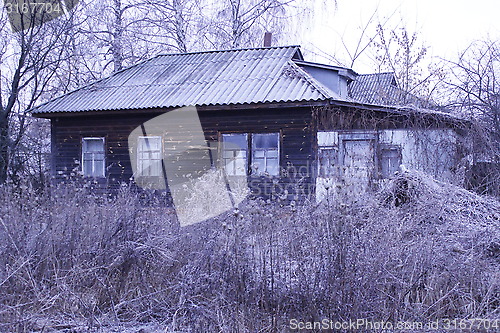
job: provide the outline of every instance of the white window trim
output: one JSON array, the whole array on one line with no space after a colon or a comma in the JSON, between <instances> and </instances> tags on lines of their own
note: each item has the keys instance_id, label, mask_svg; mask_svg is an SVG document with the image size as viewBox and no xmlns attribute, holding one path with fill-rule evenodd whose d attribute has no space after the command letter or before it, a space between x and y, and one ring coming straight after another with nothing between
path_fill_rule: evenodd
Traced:
<instances>
[{"instance_id":1,"label":"white window trim","mask_svg":"<svg viewBox=\"0 0 500 333\"><path fill-rule=\"evenodd\" d=\"M105 137L83 137L82 140L81 161L81 170L84 177L95 178L105 178L106 176L106 171L105 173L106 167L105 168L106 162L106 152ZM92 175L89 175L85 174L85 160L84 156L87 152L85 151L86 145L86 141L90 141L91 140L99 140L102 142L103 146L103 162L102 171L99 175L95 175L95 172L92 172ZM92 159L92 171L94 171L94 159Z\"/></svg>"},{"instance_id":2,"label":"white window trim","mask_svg":"<svg viewBox=\"0 0 500 333\"><path fill-rule=\"evenodd\" d=\"M162 172L161 168L158 175L143 175L142 170L141 159L141 155L139 151L140 144L141 140L146 139L159 139L160 145L159 144L160 161L162 160L163 152L163 143L162 136L151 136L145 135L147 136L140 136L138 137L137 146L137 161L136 159L137 172L138 176L143 177L160 177L162 176Z\"/></svg>"}]
</instances>

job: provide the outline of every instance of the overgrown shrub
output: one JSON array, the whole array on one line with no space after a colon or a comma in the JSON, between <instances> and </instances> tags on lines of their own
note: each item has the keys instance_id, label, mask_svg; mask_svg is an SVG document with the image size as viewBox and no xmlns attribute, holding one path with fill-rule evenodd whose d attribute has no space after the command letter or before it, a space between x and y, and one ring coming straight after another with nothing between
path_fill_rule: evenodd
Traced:
<instances>
[{"instance_id":1,"label":"overgrown shrub","mask_svg":"<svg viewBox=\"0 0 500 333\"><path fill-rule=\"evenodd\" d=\"M407 173L399 175L375 193L339 198L320 204L293 205L259 200L246 200L239 208L207 221L180 229L172 208L153 205L144 206L137 195L126 186L113 198L93 194L85 187L70 185L49 186L41 192L28 187L14 188L7 186L0 189L0 331L28 332L58 327L74 327L99 328L113 322L158 322L169 332L288 332L291 318L302 321L339 320L366 318L376 321L428 321L438 318L494 317L498 315L500 247L500 204L493 199L479 196L453 186L437 182L422 174Z\"/></svg>"}]
</instances>

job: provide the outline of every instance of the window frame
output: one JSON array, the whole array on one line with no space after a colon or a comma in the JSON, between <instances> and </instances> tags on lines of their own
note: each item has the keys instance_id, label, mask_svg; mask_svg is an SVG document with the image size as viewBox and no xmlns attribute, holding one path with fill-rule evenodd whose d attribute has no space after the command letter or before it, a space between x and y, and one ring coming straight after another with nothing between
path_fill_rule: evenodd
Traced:
<instances>
[{"instance_id":1,"label":"window frame","mask_svg":"<svg viewBox=\"0 0 500 333\"><path fill-rule=\"evenodd\" d=\"M328 146L318 146L318 177L323 178L332 178L338 176L339 160L339 150L338 145L330 145ZM322 163L324 157L328 158L329 163L327 164ZM332 160L336 163L331 163Z\"/></svg>"},{"instance_id":2,"label":"window frame","mask_svg":"<svg viewBox=\"0 0 500 333\"><path fill-rule=\"evenodd\" d=\"M399 162L397 167L402 164L402 148L400 145L392 144L380 144L379 147L378 153L379 157L378 158L379 170L379 174L381 179L389 179L393 178L394 174L394 173L389 174L385 175L383 169L384 157L384 152L387 151L396 151L396 156Z\"/></svg>"},{"instance_id":3,"label":"window frame","mask_svg":"<svg viewBox=\"0 0 500 333\"><path fill-rule=\"evenodd\" d=\"M339 163L340 158L339 145L339 131L319 131L316 133L317 155L317 178L331 178L338 177L340 164ZM329 164L321 163L324 161L323 157L328 157ZM330 163L333 159L335 163Z\"/></svg>"},{"instance_id":4,"label":"window frame","mask_svg":"<svg viewBox=\"0 0 500 333\"><path fill-rule=\"evenodd\" d=\"M82 137L81 144L81 165L82 165L81 169L83 177L92 178L106 178L106 137ZM92 140L93 141L98 141L102 142L102 171L98 174L94 173L95 165L95 161L94 156L97 153L93 152L86 151L87 146L87 142ZM85 163L86 159L84 154L92 154L92 174L86 174Z\"/></svg>"},{"instance_id":5,"label":"window frame","mask_svg":"<svg viewBox=\"0 0 500 333\"><path fill-rule=\"evenodd\" d=\"M282 134L281 131L267 132L227 132L219 132L219 142L221 143L219 146L220 151L218 152L219 158L219 165L224 168L225 167L224 148L224 136L229 135L246 135L246 152L245 171L245 175L226 175L229 176L241 176L264 177L280 177L281 173L282 158L281 157ZM254 173L254 170L252 166L254 158L254 135L271 135L274 134L278 136L277 139L277 174L273 175L260 173L258 174Z\"/></svg>"},{"instance_id":6,"label":"window frame","mask_svg":"<svg viewBox=\"0 0 500 333\"><path fill-rule=\"evenodd\" d=\"M249 174L253 176L270 176L274 177L276 176L280 176L280 164L281 166L280 159L280 139L281 137L280 132L267 132L265 133L251 133L250 152L251 157L250 162L251 170L249 170ZM260 135L264 136L267 135L277 135L277 145L276 149L262 148L255 148L255 142L254 137ZM264 151L264 158L263 156L266 171L260 173L256 173L253 166L254 162L254 159L262 159L260 158L254 157L256 151ZM268 159L276 159L277 163L277 174L270 174L267 170L267 163ZM268 158L267 153L272 150L277 152L276 158Z\"/></svg>"},{"instance_id":7,"label":"window frame","mask_svg":"<svg viewBox=\"0 0 500 333\"><path fill-rule=\"evenodd\" d=\"M224 144L225 146L224 136L228 136L243 135L245 136L246 145L245 149L246 155L245 157L244 174L241 175L237 174L227 174L227 169L224 170L227 176L247 176L249 168L250 163L249 159L250 151L250 146L249 148L251 134L250 136L249 133L236 133L233 132L229 133L220 133L220 142L221 142L219 155L220 161L222 168L226 168L226 159L224 155L226 150ZM234 152L235 150L230 149ZM234 160L233 163L237 160ZM233 168L236 170L236 167Z\"/></svg>"},{"instance_id":8,"label":"window frame","mask_svg":"<svg viewBox=\"0 0 500 333\"><path fill-rule=\"evenodd\" d=\"M163 169L161 166L157 175L153 175L149 174L147 175L143 174L143 169L142 164L145 161L151 161L151 159L142 159L141 156L142 151L140 151L141 144L141 140L146 139L159 139L159 148L157 152L161 158L157 160L161 162L163 159L163 137L156 135L144 135L138 137L137 142L137 149L136 168L137 176L142 177L163 177ZM150 153L153 152L149 149Z\"/></svg>"}]
</instances>

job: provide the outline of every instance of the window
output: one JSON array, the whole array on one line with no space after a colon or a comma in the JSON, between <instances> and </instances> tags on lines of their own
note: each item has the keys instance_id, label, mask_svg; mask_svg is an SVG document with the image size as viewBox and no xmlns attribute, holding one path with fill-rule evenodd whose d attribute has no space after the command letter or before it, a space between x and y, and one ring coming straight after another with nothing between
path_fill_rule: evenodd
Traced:
<instances>
[{"instance_id":1,"label":"window","mask_svg":"<svg viewBox=\"0 0 500 333\"><path fill-rule=\"evenodd\" d=\"M279 133L271 133L267 134L252 134L252 172L256 175L279 175Z\"/></svg>"},{"instance_id":2,"label":"window","mask_svg":"<svg viewBox=\"0 0 500 333\"><path fill-rule=\"evenodd\" d=\"M394 174L394 173L398 171L401 163L401 151L399 146L382 146L380 152L381 176L384 178L391 178Z\"/></svg>"},{"instance_id":3,"label":"window","mask_svg":"<svg viewBox=\"0 0 500 333\"><path fill-rule=\"evenodd\" d=\"M248 134L222 134L222 158L223 164L225 168L226 174L230 176L239 176L246 175L248 166L247 158L248 142Z\"/></svg>"},{"instance_id":4,"label":"window","mask_svg":"<svg viewBox=\"0 0 500 333\"><path fill-rule=\"evenodd\" d=\"M90 138L83 138L82 143L82 167L83 175L87 177L105 177L105 163L104 156L105 158L104 138L101 137L95 138L88 137Z\"/></svg>"},{"instance_id":5,"label":"window","mask_svg":"<svg viewBox=\"0 0 500 333\"><path fill-rule=\"evenodd\" d=\"M162 141L160 136L142 136L138 138L137 159L137 171L139 176L148 177L158 177L162 175Z\"/></svg>"},{"instance_id":6,"label":"window","mask_svg":"<svg viewBox=\"0 0 500 333\"><path fill-rule=\"evenodd\" d=\"M227 175L238 176L246 175L249 170L249 162L252 167L252 174L257 175L267 175L274 176L279 175L279 133L254 134L250 135L244 133L242 134L222 134L222 161ZM249 146L252 149L249 151Z\"/></svg>"},{"instance_id":7,"label":"window","mask_svg":"<svg viewBox=\"0 0 500 333\"><path fill-rule=\"evenodd\" d=\"M319 177L326 178L331 178L338 175L338 158L339 154L338 149L338 132L317 132L318 148L318 165Z\"/></svg>"},{"instance_id":8,"label":"window","mask_svg":"<svg viewBox=\"0 0 500 333\"><path fill-rule=\"evenodd\" d=\"M328 147L319 147L318 155L319 159L319 176L325 178L330 178L336 175L336 171L338 167L338 148L333 146Z\"/></svg>"}]
</instances>

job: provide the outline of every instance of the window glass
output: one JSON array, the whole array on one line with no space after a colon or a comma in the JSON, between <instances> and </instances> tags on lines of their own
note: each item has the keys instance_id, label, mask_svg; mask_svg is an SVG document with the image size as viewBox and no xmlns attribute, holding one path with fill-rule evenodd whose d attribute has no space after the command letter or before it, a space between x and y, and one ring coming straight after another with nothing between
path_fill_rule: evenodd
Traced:
<instances>
[{"instance_id":1,"label":"window glass","mask_svg":"<svg viewBox=\"0 0 500 333\"><path fill-rule=\"evenodd\" d=\"M222 147L222 161L227 175L234 176L241 176L247 174L247 167L248 163L247 158L248 142L248 138L247 134L223 134L222 137L223 144Z\"/></svg>"},{"instance_id":2,"label":"window glass","mask_svg":"<svg viewBox=\"0 0 500 333\"><path fill-rule=\"evenodd\" d=\"M279 175L279 160L276 158L267 158L266 163L266 172L270 175Z\"/></svg>"},{"instance_id":3,"label":"window glass","mask_svg":"<svg viewBox=\"0 0 500 333\"><path fill-rule=\"evenodd\" d=\"M252 173L256 175L279 175L279 133L266 133L264 134L252 134L250 138L247 134L222 134L222 161L226 171L227 175L246 175L248 168L249 158L251 158ZM251 153L248 152L248 141L251 137Z\"/></svg>"},{"instance_id":4,"label":"window glass","mask_svg":"<svg viewBox=\"0 0 500 333\"><path fill-rule=\"evenodd\" d=\"M271 133L267 134L253 134L253 148L260 149L278 149L278 141L279 137L278 133Z\"/></svg>"},{"instance_id":5,"label":"window glass","mask_svg":"<svg viewBox=\"0 0 500 333\"><path fill-rule=\"evenodd\" d=\"M104 138L83 138L82 143L82 167L83 175L87 177L105 177L105 165L104 160L105 156L104 145Z\"/></svg>"},{"instance_id":6,"label":"window glass","mask_svg":"<svg viewBox=\"0 0 500 333\"><path fill-rule=\"evenodd\" d=\"M338 168L338 151L337 147L320 147L318 152L319 158L319 176L325 178L331 178L337 175L336 171Z\"/></svg>"},{"instance_id":7,"label":"window glass","mask_svg":"<svg viewBox=\"0 0 500 333\"><path fill-rule=\"evenodd\" d=\"M256 175L270 175L272 176L279 175L279 133L267 133L263 134L252 134L252 172Z\"/></svg>"},{"instance_id":8,"label":"window glass","mask_svg":"<svg viewBox=\"0 0 500 333\"><path fill-rule=\"evenodd\" d=\"M396 147L390 148L381 148L381 173L383 178L391 178L394 174L394 173L398 171L401 163L401 158L400 149Z\"/></svg>"},{"instance_id":9,"label":"window glass","mask_svg":"<svg viewBox=\"0 0 500 333\"><path fill-rule=\"evenodd\" d=\"M231 144L235 145L242 149L247 149L248 142L248 138L247 134L224 134L222 135L223 141L224 143Z\"/></svg>"},{"instance_id":10,"label":"window glass","mask_svg":"<svg viewBox=\"0 0 500 333\"><path fill-rule=\"evenodd\" d=\"M138 137L138 144L137 159L138 157L137 166L137 171L140 176L153 177L158 177L162 175L162 160L161 137L157 136L150 136L146 137Z\"/></svg>"},{"instance_id":11,"label":"window glass","mask_svg":"<svg viewBox=\"0 0 500 333\"><path fill-rule=\"evenodd\" d=\"M261 158L265 158L265 151L261 150L257 151L255 151L254 154L254 158L257 159Z\"/></svg>"}]
</instances>

